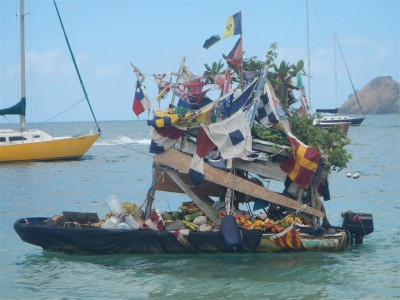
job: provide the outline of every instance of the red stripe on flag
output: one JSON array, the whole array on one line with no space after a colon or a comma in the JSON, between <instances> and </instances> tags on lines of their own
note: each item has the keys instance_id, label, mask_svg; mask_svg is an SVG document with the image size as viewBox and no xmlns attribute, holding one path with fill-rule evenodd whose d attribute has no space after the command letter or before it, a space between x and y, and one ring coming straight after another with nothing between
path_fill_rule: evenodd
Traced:
<instances>
[{"instance_id":1,"label":"red stripe on flag","mask_svg":"<svg viewBox=\"0 0 400 300\"><path fill-rule=\"evenodd\" d=\"M317 150L307 146L301 143L294 137L288 136L288 140L294 148L294 152L292 156L285 162L281 165L281 169L288 174L288 177L294 182L298 184L304 188L308 188L311 183L318 166L319 161L321 157L321 153Z\"/></svg>"}]
</instances>

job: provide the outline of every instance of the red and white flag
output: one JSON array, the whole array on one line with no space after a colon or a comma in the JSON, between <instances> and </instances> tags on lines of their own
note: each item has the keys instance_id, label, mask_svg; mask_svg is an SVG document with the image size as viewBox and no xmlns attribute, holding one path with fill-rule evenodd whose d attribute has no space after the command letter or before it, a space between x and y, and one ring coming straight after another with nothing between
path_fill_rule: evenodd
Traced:
<instances>
[{"instance_id":1,"label":"red and white flag","mask_svg":"<svg viewBox=\"0 0 400 300\"><path fill-rule=\"evenodd\" d=\"M145 97L144 88L138 79L137 83L132 108L134 113L138 116L143 112L146 110L150 108L150 102L146 96Z\"/></svg>"}]
</instances>

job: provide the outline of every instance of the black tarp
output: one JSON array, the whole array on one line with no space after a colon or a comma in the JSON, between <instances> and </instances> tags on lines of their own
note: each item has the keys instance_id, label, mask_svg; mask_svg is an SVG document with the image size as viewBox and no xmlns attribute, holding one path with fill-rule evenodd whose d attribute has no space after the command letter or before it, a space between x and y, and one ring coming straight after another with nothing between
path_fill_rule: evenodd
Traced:
<instances>
[{"instance_id":1,"label":"black tarp","mask_svg":"<svg viewBox=\"0 0 400 300\"><path fill-rule=\"evenodd\" d=\"M25 115L26 105L26 99L24 96L18 103L11 107L3 109L0 109L0 115Z\"/></svg>"},{"instance_id":2,"label":"black tarp","mask_svg":"<svg viewBox=\"0 0 400 300\"><path fill-rule=\"evenodd\" d=\"M114 254L130 254L141 253L145 254L158 253L179 253L202 252L231 252L224 243L221 232L190 232L188 240L191 246L190 250L179 242L172 232L164 231L156 231L147 229L131 230L91 228L66 228L55 225L50 225L44 222L47 218L28 218L15 221L14 228L22 240L28 243L39 246L46 250L50 250L62 252L70 254L87 255ZM259 244L262 234L262 230L242 230L243 242L235 251L242 252L254 252Z\"/></svg>"}]
</instances>

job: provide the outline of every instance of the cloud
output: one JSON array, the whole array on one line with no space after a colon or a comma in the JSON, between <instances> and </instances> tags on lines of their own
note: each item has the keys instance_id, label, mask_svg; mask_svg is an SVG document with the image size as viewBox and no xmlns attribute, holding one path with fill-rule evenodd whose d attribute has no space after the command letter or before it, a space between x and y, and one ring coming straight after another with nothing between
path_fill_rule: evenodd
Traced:
<instances>
[{"instance_id":1,"label":"cloud","mask_svg":"<svg viewBox=\"0 0 400 300\"><path fill-rule=\"evenodd\" d=\"M121 75L121 68L120 64L119 64L111 62L110 63L99 66L95 69L94 73L95 77L106 78L114 78L120 75Z\"/></svg>"},{"instance_id":2,"label":"cloud","mask_svg":"<svg viewBox=\"0 0 400 300\"><path fill-rule=\"evenodd\" d=\"M393 58L393 54L396 53L394 48L393 46L395 45L388 43L384 43L386 44L381 44L377 45L377 49L375 49L375 53L373 56L374 59L381 61L385 61L390 59Z\"/></svg>"},{"instance_id":3,"label":"cloud","mask_svg":"<svg viewBox=\"0 0 400 300\"><path fill-rule=\"evenodd\" d=\"M340 40L340 44L344 52L347 47L355 48L353 49L358 50L357 55L367 52L369 58L377 60L381 62L390 60L397 55L398 51L396 48L397 41L392 38L377 38L379 39L371 38L346 37Z\"/></svg>"},{"instance_id":4,"label":"cloud","mask_svg":"<svg viewBox=\"0 0 400 300\"><path fill-rule=\"evenodd\" d=\"M34 72L38 74L41 74L50 76L69 77L75 76L75 70L73 64L72 59L68 53L64 52L59 49L49 49L42 53L32 51L27 53L27 67L31 67ZM82 66L85 62L89 60L89 54L81 53L76 56L76 59L78 66Z\"/></svg>"}]
</instances>

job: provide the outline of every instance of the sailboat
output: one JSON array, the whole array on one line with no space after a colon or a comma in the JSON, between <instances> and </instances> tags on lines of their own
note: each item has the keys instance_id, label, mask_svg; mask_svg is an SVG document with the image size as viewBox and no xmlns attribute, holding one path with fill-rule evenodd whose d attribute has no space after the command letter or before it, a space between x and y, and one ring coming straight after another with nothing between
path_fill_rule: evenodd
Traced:
<instances>
[{"instance_id":1,"label":"sailboat","mask_svg":"<svg viewBox=\"0 0 400 300\"><path fill-rule=\"evenodd\" d=\"M25 15L24 8L24 0L20 0L20 36L21 58L21 100L13 106L0 110L0 115L20 115L20 123L19 130L4 129L0 129L0 163L24 161L38 161L59 160L76 159L82 157L96 141L99 137L101 132L91 106L73 55L56 3L53 1L61 24L68 47L86 99L97 127L97 132L91 132L85 135L76 135L56 137L37 129L27 129L25 125L26 96L25 81L25 54L24 19Z\"/></svg>"},{"instance_id":2,"label":"sailboat","mask_svg":"<svg viewBox=\"0 0 400 300\"><path fill-rule=\"evenodd\" d=\"M358 126L362 123L365 118L361 105L357 96L357 92L354 88L347 66L346 62L343 55L343 53L341 50L342 57L346 67L353 89L355 95L361 111L364 116L359 118L342 115L339 115L339 108L329 109L316 109L316 112L322 114L321 117L316 120L320 126L332 126L336 124L342 125L346 123L351 123L348 125L354 126ZM337 38L336 34L334 34L334 46L335 68L335 73L336 91L337 89L337 82L336 61L336 42L340 46L339 42Z\"/></svg>"}]
</instances>

